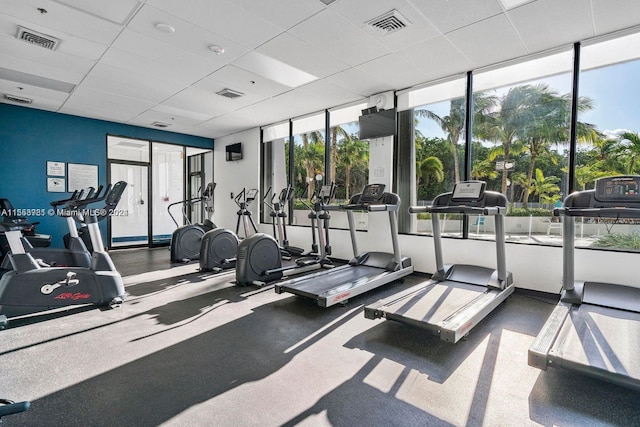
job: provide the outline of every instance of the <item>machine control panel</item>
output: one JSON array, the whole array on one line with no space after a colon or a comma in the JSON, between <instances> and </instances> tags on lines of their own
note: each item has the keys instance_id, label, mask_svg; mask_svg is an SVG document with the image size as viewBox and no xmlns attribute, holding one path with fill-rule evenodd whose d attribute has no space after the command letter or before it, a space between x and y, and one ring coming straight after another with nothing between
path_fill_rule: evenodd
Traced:
<instances>
[{"instance_id":1,"label":"machine control panel","mask_svg":"<svg viewBox=\"0 0 640 427\"><path fill-rule=\"evenodd\" d=\"M369 184L364 187L360 199L360 203L369 203L369 204L380 201L384 195L385 184Z\"/></svg>"},{"instance_id":2,"label":"machine control panel","mask_svg":"<svg viewBox=\"0 0 640 427\"><path fill-rule=\"evenodd\" d=\"M635 202L640 204L640 176L618 176L614 177L599 178L596 182L595 195L595 199L601 202L618 202L631 203Z\"/></svg>"}]
</instances>

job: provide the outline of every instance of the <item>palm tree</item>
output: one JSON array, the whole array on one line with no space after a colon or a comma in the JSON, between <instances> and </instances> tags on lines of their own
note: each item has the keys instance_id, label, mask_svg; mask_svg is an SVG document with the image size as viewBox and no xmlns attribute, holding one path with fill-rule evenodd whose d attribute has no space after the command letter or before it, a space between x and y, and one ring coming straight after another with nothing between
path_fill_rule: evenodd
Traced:
<instances>
[{"instance_id":1,"label":"palm tree","mask_svg":"<svg viewBox=\"0 0 640 427\"><path fill-rule=\"evenodd\" d=\"M529 152L530 157L527 175L527 182L532 181L536 160L543 155L549 155L552 144L568 141L569 137L571 110L571 94L560 95L546 84L540 83L533 87L531 95L531 107L534 115L531 121L524 124L522 135L525 150ZM580 142L592 142L598 136L594 126L587 123L579 122L577 129L577 137ZM590 98L580 97L578 101L578 111L582 112L594 108L594 103ZM530 192L527 186L523 195L523 207L527 207Z\"/></svg>"},{"instance_id":2,"label":"palm tree","mask_svg":"<svg viewBox=\"0 0 640 427\"><path fill-rule=\"evenodd\" d=\"M369 147L367 142L357 139L345 139L339 144L337 154L340 165L344 167L345 181L345 195L346 199L350 199L351 189L351 173L352 169L358 166L366 166L368 163Z\"/></svg>"},{"instance_id":3,"label":"palm tree","mask_svg":"<svg viewBox=\"0 0 640 427\"><path fill-rule=\"evenodd\" d=\"M454 159L454 166L455 182L460 182L460 170L458 144L463 134L465 122L465 98L451 99L449 115L442 117L429 110L421 109L415 109L415 116L423 116L435 121L447 135L446 138L450 145Z\"/></svg>"},{"instance_id":4,"label":"palm tree","mask_svg":"<svg viewBox=\"0 0 640 427\"><path fill-rule=\"evenodd\" d=\"M560 178L553 176L545 177L543 171L537 167L536 169L534 178L531 182L531 190L532 194L537 195L540 203L555 203L560 197L560 190L556 183L560 181Z\"/></svg>"},{"instance_id":5,"label":"palm tree","mask_svg":"<svg viewBox=\"0 0 640 427\"><path fill-rule=\"evenodd\" d=\"M442 182L444 179L444 170L442 162L440 159L434 156L430 156L421 161L417 166L417 170L419 171L419 178L424 187L428 187L431 180L434 179L438 182Z\"/></svg>"},{"instance_id":6,"label":"palm tree","mask_svg":"<svg viewBox=\"0 0 640 427\"><path fill-rule=\"evenodd\" d=\"M315 178L316 174L323 170L324 158L324 140L322 134L318 131L307 133L301 134L302 144L302 151L295 157L296 161L300 161L306 173L305 179L308 183L309 187L308 190L311 195L315 190Z\"/></svg>"},{"instance_id":7,"label":"palm tree","mask_svg":"<svg viewBox=\"0 0 640 427\"><path fill-rule=\"evenodd\" d=\"M352 139L352 136L347 133L341 126L336 126L331 129L330 163L329 182L336 182L336 171L338 160L338 136L340 135L344 139L348 141Z\"/></svg>"},{"instance_id":8,"label":"palm tree","mask_svg":"<svg viewBox=\"0 0 640 427\"><path fill-rule=\"evenodd\" d=\"M626 160L626 173L632 174L637 172L638 164L638 160L640 157L640 133L636 133L629 131L625 131L619 134L619 150L621 154L623 154Z\"/></svg>"}]
</instances>

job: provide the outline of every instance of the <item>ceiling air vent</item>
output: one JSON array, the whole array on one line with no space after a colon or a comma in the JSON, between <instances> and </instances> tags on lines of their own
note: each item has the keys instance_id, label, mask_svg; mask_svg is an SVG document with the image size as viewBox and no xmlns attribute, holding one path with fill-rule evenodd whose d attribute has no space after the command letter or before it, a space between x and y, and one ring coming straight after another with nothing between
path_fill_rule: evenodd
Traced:
<instances>
[{"instance_id":1,"label":"ceiling air vent","mask_svg":"<svg viewBox=\"0 0 640 427\"><path fill-rule=\"evenodd\" d=\"M406 27L411 24L411 22L394 9L391 11L384 14L365 23L368 26L374 29L378 32L386 35L399 30Z\"/></svg>"},{"instance_id":2,"label":"ceiling air vent","mask_svg":"<svg viewBox=\"0 0 640 427\"><path fill-rule=\"evenodd\" d=\"M240 97L244 95L242 92L240 92L230 89L226 88L216 93L218 95L232 99Z\"/></svg>"},{"instance_id":3,"label":"ceiling air vent","mask_svg":"<svg viewBox=\"0 0 640 427\"><path fill-rule=\"evenodd\" d=\"M31 30L21 26L18 26L18 31L15 37L32 44L37 45L50 50L55 50L58 45L60 40L51 36L46 35L33 30Z\"/></svg>"},{"instance_id":4,"label":"ceiling air vent","mask_svg":"<svg viewBox=\"0 0 640 427\"><path fill-rule=\"evenodd\" d=\"M158 128L166 128L171 126L171 124L155 121L156 122L152 122L151 125Z\"/></svg>"},{"instance_id":5,"label":"ceiling air vent","mask_svg":"<svg viewBox=\"0 0 640 427\"><path fill-rule=\"evenodd\" d=\"M31 99L22 97L14 95L7 94L3 94L3 98L8 101L21 104L30 104L34 101Z\"/></svg>"}]
</instances>

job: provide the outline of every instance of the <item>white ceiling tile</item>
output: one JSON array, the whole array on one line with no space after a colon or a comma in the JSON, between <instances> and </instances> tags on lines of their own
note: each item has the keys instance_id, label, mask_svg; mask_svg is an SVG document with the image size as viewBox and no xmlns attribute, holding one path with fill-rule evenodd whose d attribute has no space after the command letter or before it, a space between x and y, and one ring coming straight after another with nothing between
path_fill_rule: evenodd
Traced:
<instances>
[{"instance_id":1,"label":"white ceiling tile","mask_svg":"<svg viewBox=\"0 0 640 427\"><path fill-rule=\"evenodd\" d=\"M297 87L318 79L318 76L306 72L266 55L261 54L256 51L252 51L233 62L233 65L264 77L275 82L291 87Z\"/></svg>"},{"instance_id":2,"label":"white ceiling tile","mask_svg":"<svg viewBox=\"0 0 640 427\"><path fill-rule=\"evenodd\" d=\"M0 53L37 64L37 68L41 66L66 70L72 70L80 75L86 74L94 66L95 61L68 54L62 51L53 51L13 38L0 36ZM32 74L37 74L37 69L34 69Z\"/></svg>"},{"instance_id":3,"label":"white ceiling tile","mask_svg":"<svg viewBox=\"0 0 640 427\"><path fill-rule=\"evenodd\" d=\"M217 91L221 86L246 93L250 92L265 97L271 97L284 92L291 90L291 88L232 65L227 65L193 85L196 87L213 92Z\"/></svg>"},{"instance_id":4,"label":"white ceiling tile","mask_svg":"<svg viewBox=\"0 0 640 427\"><path fill-rule=\"evenodd\" d=\"M433 1L411 0L411 2L423 15L427 19L435 25L435 27L443 33L447 33L493 16L502 13L503 9L497 0L459 0Z\"/></svg>"},{"instance_id":5,"label":"white ceiling tile","mask_svg":"<svg viewBox=\"0 0 640 427\"><path fill-rule=\"evenodd\" d=\"M221 64L230 62L248 51L247 48L227 38L206 30L196 25L181 19L166 12L147 5L144 5L127 26L128 29L144 35L152 39L156 39L186 51L207 57L215 58L216 62ZM166 33L155 28L158 23L168 24L175 29L175 33ZM208 48L212 45L222 46L225 50L224 54L218 56Z\"/></svg>"},{"instance_id":6,"label":"white ceiling tile","mask_svg":"<svg viewBox=\"0 0 640 427\"><path fill-rule=\"evenodd\" d=\"M39 87L22 84L18 85L14 82L0 79L0 93L31 99L32 103L28 105L30 107L55 111L61 106L70 95L67 93L46 89ZM17 105L23 105L21 104L15 104L0 97L0 101L8 104ZM17 89L19 85L21 89Z\"/></svg>"},{"instance_id":7,"label":"white ceiling tile","mask_svg":"<svg viewBox=\"0 0 640 427\"><path fill-rule=\"evenodd\" d=\"M247 10L251 10L256 14L282 28L287 29L306 19L324 9L326 7L318 0L272 0L266 1L244 0L235 0L234 2Z\"/></svg>"},{"instance_id":8,"label":"white ceiling tile","mask_svg":"<svg viewBox=\"0 0 640 427\"><path fill-rule=\"evenodd\" d=\"M86 115L93 117L120 122L126 122L137 116L143 112L153 107L155 103L94 89L79 87L71 95L60 110L62 112L72 114Z\"/></svg>"},{"instance_id":9,"label":"white ceiling tile","mask_svg":"<svg viewBox=\"0 0 640 427\"><path fill-rule=\"evenodd\" d=\"M61 67L51 66L34 61L6 55L0 53L0 66L7 69L14 70L19 72L47 78L48 79L74 84L79 83L85 75L85 70L76 70Z\"/></svg>"},{"instance_id":10,"label":"white ceiling tile","mask_svg":"<svg viewBox=\"0 0 640 427\"><path fill-rule=\"evenodd\" d=\"M33 25L19 18L10 17L0 14L0 35L2 38L11 39L20 44L16 46L27 46L36 47L26 42L17 39L16 36L18 30L18 26L28 27L32 30L57 38L60 42L54 52L62 54L61 57L69 57L69 55L94 61L98 59L103 54L107 47L106 45L97 43L84 39L36 25ZM49 52L44 48L38 46L35 52ZM0 50L4 52L4 46Z\"/></svg>"},{"instance_id":11,"label":"white ceiling tile","mask_svg":"<svg viewBox=\"0 0 640 427\"><path fill-rule=\"evenodd\" d=\"M215 117L257 102L262 99L256 95L247 93L242 97L234 99L228 99L215 93L225 87L221 86L216 90L206 90L195 86L187 88L161 103L166 106L191 111L197 112Z\"/></svg>"},{"instance_id":12,"label":"white ceiling tile","mask_svg":"<svg viewBox=\"0 0 640 427\"><path fill-rule=\"evenodd\" d=\"M144 100L155 103L161 102L175 93L166 89L163 85L151 80L139 79L116 79L111 76L108 78L97 77L98 73L92 73L86 77L82 83L82 87L100 90ZM108 67L113 71L116 67Z\"/></svg>"},{"instance_id":13,"label":"white ceiling tile","mask_svg":"<svg viewBox=\"0 0 640 427\"><path fill-rule=\"evenodd\" d=\"M141 3L137 0L111 0L107 1L101 0L57 0L58 2L66 4L72 7L120 24L124 23L138 7Z\"/></svg>"},{"instance_id":14,"label":"white ceiling tile","mask_svg":"<svg viewBox=\"0 0 640 427\"><path fill-rule=\"evenodd\" d=\"M504 15L498 15L493 17L457 30L447 34L447 38L468 58L472 61L475 67L479 67L497 63L509 59L517 58L526 54L527 52L526 48L508 20Z\"/></svg>"},{"instance_id":15,"label":"white ceiling tile","mask_svg":"<svg viewBox=\"0 0 640 427\"><path fill-rule=\"evenodd\" d=\"M19 18L39 26L102 44L109 44L118 34L121 28L119 25L67 6L50 0L2 0L2 13L14 17ZM47 13L38 12L38 8L46 9Z\"/></svg>"},{"instance_id":16,"label":"white ceiling tile","mask_svg":"<svg viewBox=\"0 0 640 427\"><path fill-rule=\"evenodd\" d=\"M364 33L363 31L329 9L325 10L292 28L289 32L299 38L317 47L331 55L353 66L360 64L390 53L389 49L382 45L376 37Z\"/></svg>"},{"instance_id":17,"label":"white ceiling tile","mask_svg":"<svg viewBox=\"0 0 640 427\"><path fill-rule=\"evenodd\" d=\"M152 64L151 74L157 73L161 75L172 74L179 76L180 80L196 81L223 66L225 62L216 55L208 55L204 57L163 42L129 30L125 30L114 43L103 59L115 50L123 51L140 58L138 62ZM118 66L119 64L105 61L110 64ZM124 65L124 68L132 68ZM136 70L137 65L132 69Z\"/></svg>"},{"instance_id":18,"label":"white ceiling tile","mask_svg":"<svg viewBox=\"0 0 640 427\"><path fill-rule=\"evenodd\" d=\"M593 23L590 6L590 0L538 0L509 11L507 14L530 52L535 52L582 40L594 36Z\"/></svg>"},{"instance_id":19,"label":"white ceiling tile","mask_svg":"<svg viewBox=\"0 0 640 427\"><path fill-rule=\"evenodd\" d=\"M207 0L184 0L180 1L170 0L147 0L146 3L166 11L180 18L195 24L203 28L224 36L240 44L253 48L265 42L284 30L257 15L253 10L236 4L232 1L220 0L213 1Z\"/></svg>"},{"instance_id":20,"label":"white ceiling tile","mask_svg":"<svg viewBox=\"0 0 640 427\"><path fill-rule=\"evenodd\" d=\"M626 28L638 25L640 24L640 2L637 0L616 0L614 4L609 0L592 0L596 34L599 35Z\"/></svg>"},{"instance_id":21,"label":"white ceiling tile","mask_svg":"<svg viewBox=\"0 0 640 427\"><path fill-rule=\"evenodd\" d=\"M129 124L156 128L158 128L150 125L155 122L159 122L169 124L170 126L161 130L176 132L182 132L196 125L202 121L199 120L165 112L153 110L147 110L128 121ZM207 116L208 119L211 118Z\"/></svg>"},{"instance_id":22,"label":"white ceiling tile","mask_svg":"<svg viewBox=\"0 0 640 427\"><path fill-rule=\"evenodd\" d=\"M388 90L388 84L376 76L362 71L357 68L353 68L328 77L325 80L335 85L360 95L364 97L387 90Z\"/></svg>"},{"instance_id":23,"label":"white ceiling tile","mask_svg":"<svg viewBox=\"0 0 640 427\"><path fill-rule=\"evenodd\" d=\"M396 54L390 54L364 64L359 65L357 68L366 74L371 74L375 75L377 79L383 80L388 86L385 90L401 89L421 83L425 81L425 76L420 70L407 62L403 58Z\"/></svg>"},{"instance_id":24,"label":"white ceiling tile","mask_svg":"<svg viewBox=\"0 0 640 427\"><path fill-rule=\"evenodd\" d=\"M346 69L350 67L347 63L341 61L331 56L331 54L323 51L316 47L288 33L283 33L272 39L255 50L261 53L319 77L323 77Z\"/></svg>"},{"instance_id":25,"label":"white ceiling tile","mask_svg":"<svg viewBox=\"0 0 640 427\"><path fill-rule=\"evenodd\" d=\"M435 38L428 40L398 52L398 54L411 64L417 67L424 73L425 81L429 81L459 73L468 71L472 69L472 63L447 40L445 36L440 36Z\"/></svg>"}]
</instances>

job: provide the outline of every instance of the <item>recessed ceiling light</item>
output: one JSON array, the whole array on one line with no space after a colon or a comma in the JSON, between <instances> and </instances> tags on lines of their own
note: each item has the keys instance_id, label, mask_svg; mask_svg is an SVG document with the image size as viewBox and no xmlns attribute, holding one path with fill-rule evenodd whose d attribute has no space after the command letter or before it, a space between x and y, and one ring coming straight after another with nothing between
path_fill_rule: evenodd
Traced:
<instances>
[{"instance_id":1,"label":"recessed ceiling light","mask_svg":"<svg viewBox=\"0 0 640 427\"><path fill-rule=\"evenodd\" d=\"M210 49L208 50L210 50L216 54L219 55L221 55L225 53L225 48L221 46L217 45L211 45L207 47Z\"/></svg>"},{"instance_id":2,"label":"recessed ceiling light","mask_svg":"<svg viewBox=\"0 0 640 427\"><path fill-rule=\"evenodd\" d=\"M164 23L158 23L154 26L156 26L156 29L162 32L169 34L171 34L175 32L175 28L168 24Z\"/></svg>"}]
</instances>

